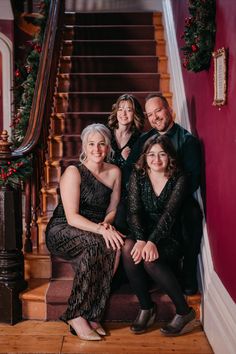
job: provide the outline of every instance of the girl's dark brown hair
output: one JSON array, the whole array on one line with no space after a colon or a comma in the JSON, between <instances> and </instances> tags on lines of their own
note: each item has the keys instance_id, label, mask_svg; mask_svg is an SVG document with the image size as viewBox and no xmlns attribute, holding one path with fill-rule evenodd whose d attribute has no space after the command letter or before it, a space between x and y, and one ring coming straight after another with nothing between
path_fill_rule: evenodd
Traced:
<instances>
[{"instance_id":1,"label":"girl's dark brown hair","mask_svg":"<svg viewBox=\"0 0 236 354\"><path fill-rule=\"evenodd\" d=\"M142 131L144 127L144 125L145 117L141 106L139 102L135 96L131 94L124 94L120 96L119 97L116 102L112 105L112 112L108 118L108 127L112 130L117 129L118 127L117 113L119 108L119 103L122 101L130 101L133 107L134 111L134 120L131 127L132 131Z\"/></svg>"},{"instance_id":2,"label":"girl's dark brown hair","mask_svg":"<svg viewBox=\"0 0 236 354\"><path fill-rule=\"evenodd\" d=\"M168 178L179 171L180 171L180 167L177 156L176 151L170 139L165 135L154 135L146 141L145 145L144 143L143 151L140 157L135 165L136 169L140 171L145 175L147 173L148 167L146 159L146 154L149 153L152 147L153 146L157 144L160 145L164 152L168 155L169 161L167 168L166 175Z\"/></svg>"}]
</instances>

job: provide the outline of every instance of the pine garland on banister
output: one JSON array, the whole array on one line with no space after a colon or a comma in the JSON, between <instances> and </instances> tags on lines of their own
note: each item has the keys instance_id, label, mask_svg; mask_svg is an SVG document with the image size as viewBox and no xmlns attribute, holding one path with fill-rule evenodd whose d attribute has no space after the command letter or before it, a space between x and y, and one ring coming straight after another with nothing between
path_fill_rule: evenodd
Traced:
<instances>
[{"instance_id":1,"label":"pine garland on banister","mask_svg":"<svg viewBox=\"0 0 236 354\"><path fill-rule=\"evenodd\" d=\"M41 0L39 7L39 16L35 19L34 24L38 26L39 30L32 41L27 41L28 50L25 61L21 63L16 64L14 88L13 87L14 103L14 109L13 118L11 126L12 130L12 141L14 148L19 147L22 142L27 130L37 76L39 66L40 56L42 48L43 38L47 20L50 3L50 0ZM0 186L7 185L14 187L21 184L28 176L32 174L32 154L12 161L8 161L0 165Z\"/></svg>"},{"instance_id":2,"label":"pine garland on banister","mask_svg":"<svg viewBox=\"0 0 236 354\"><path fill-rule=\"evenodd\" d=\"M184 54L183 61L183 65L188 71L198 72L209 68L212 55L212 51L214 50L215 38L216 27L215 23L215 19L216 7L215 0L189 0L189 12L190 16L185 19L184 34L180 37L184 39L185 45L181 49Z\"/></svg>"},{"instance_id":3,"label":"pine garland on banister","mask_svg":"<svg viewBox=\"0 0 236 354\"><path fill-rule=\"evenodd\" d=\"M28 49L28 53L24 63L20 63L16 64L17 68L15 72L15 83L13 92L14 94L14 106L15 112L13 118L12 124L13 134L13 143L15 147L18 147L22 142L26 132L28 125L34 92L35 84L36 82L43 39L47 18L50 0L42 0L40 6L39 17L35 19L35 23L39 28L38 32L33 40L27 42Z\"/></svg>"}]
</instances>

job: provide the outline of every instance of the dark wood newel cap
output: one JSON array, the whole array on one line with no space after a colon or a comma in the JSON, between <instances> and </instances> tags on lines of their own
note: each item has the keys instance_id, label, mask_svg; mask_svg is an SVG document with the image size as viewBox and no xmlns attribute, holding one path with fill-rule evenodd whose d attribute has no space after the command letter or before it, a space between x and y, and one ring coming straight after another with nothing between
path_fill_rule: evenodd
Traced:
<instances>
[{"instance_id":1,"label":"dark wood newel cap","mask_svg":"<svg viewBox=\"0 0 236 354\"><path fill-rule=\"evenodd\" d=\"M9 136L7 130L3 130L1 134L0 145L0 153L5 154L10 153L11 151L10 147L12 144L12 143L8 141Z\"/></svg>"}]
</instances>

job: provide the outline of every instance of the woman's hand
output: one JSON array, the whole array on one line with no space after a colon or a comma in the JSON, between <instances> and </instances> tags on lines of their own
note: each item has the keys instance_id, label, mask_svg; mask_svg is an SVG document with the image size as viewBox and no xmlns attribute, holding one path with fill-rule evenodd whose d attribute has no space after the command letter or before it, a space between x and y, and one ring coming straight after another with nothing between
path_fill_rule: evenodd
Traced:
<instances>
[{"instance_id":1,"label":"woman's hand","mask_svg":"<svg viewBox=\"0 0 236 354\"><path fill-rule=\"evenodd\" d=\"M138 240L135 244L131 251L131 255L135 264L141 263L140 262L142 259L142 253L144 246L145 248L146 242L144 241Z\"/></svg>"},{"instance_id":2,"label":"woman's hand","mask_svg":"<svg viewBox=\"0 0 236 354\"><path fill-rule=\"evenodd\" d=\"M115 229L112 225L108 224L104 225L103 223L101 224L100 225L101 229L99 229L99 232L103 237L105 241L107 248L111 248L110 247L114 250L120 250L124 243L123 239L124 235L123 235Z\"/></svg>"},{"instance_id":3,"label":"woman's hand","mask_svg":"<svg viewBox=\"0 0 236 354\"><path fill-rule=\"evenodd\" d=\"M149 241L148 241L142 251L142 259L145 261L150 262L154 261L159 258L159 254L156 246L153 242Z\"/></svg>"},{"instance_id":4,"label":"woman's hand","mask_svg":"<svg viewBox=\"0 0 236 354\"><path fill-rule=\"evenodd\" d=\"M128 157L131 151L130 146L129 148L128 146L124 148L121 153L122 157L126 160Z\"/></svg>"}]
</instances>

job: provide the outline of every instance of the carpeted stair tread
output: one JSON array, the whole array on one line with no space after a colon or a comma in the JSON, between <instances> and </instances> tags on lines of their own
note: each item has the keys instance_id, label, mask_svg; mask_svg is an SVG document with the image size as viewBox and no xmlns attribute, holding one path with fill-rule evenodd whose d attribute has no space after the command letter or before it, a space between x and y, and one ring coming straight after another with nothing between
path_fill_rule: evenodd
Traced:
<instances>
[{"instance_id":1,"label":"carpeted stair tread","mask_svg":"<svg viewBox=\"0 0 236 354\"><path fill-rule=\"evenodd\" d=\"M116 40L112 41L104 40L64 40L62 52L62 55L103 55L116 56L121 53L124 55L143 55L143 56L156 54L156 40Z\"/></svg>"},{"instance_id":2,"label":"carpeted stair tread","mask_svg":"<svg viewBox=\"0 0 236 354\"><path fill-rule=\"evenodd\" d=\"M154 56L95 56L91 57L89 56L62 56L60 60L60 73L94 73L94 72L103 74L106 73L111 73L113 70L117 73L157 73L158 63L158 58Z\"/></svg>"},{"instance_id":3,"label":"carpeted stair tread","mask_svg":"<svg viewBox=\"0 0 236 354\"><path fill-rule=\"evenodd\" d=\"M58 91L62 92L75 91L94 91L98 92L106 90L112 91L117 90L121 90L125 87L128 91L149 91L159 91L159 81L160 75L156 73L114 73L108 73L104 74L100 73L73 73L68 74L58 74Z\"/></svg>"},{"instance_id":4,"label":"carpeted stair tread","mask_svg":"<svg viewBox=\"0 0 236 354\"><path fill-rule=\"evenodd\" d=\"M70 12L72 13L66 13L65 20L66 24L70 24L91 25L114 25L118 24L129 25L153 25L153 13L133 12L116 12L110 13L104 12L82 13L84 12L76 13Z\"/></svg>"},{"instance_id":5,"label":"carpeted stair tread","mask_svg":"<svg viewBox=\"0 0 236 354\"><path fill-rule=\"evenodd\" d=\"M140 92L134 91L122 91L118 92L81 92L59 93L55 94L55 103L56 101L55 111L56 113L81 112L85 112L89 111L92 112L96 112L106 110L104 111L109 111L116 100L121 94L126 93L131 93L135 95L139 100L142 105L144 105L145 98L151 90L146 92L138 91ZM166 95L167 98L172 96L170 95Z\"/></svg>"},{"instance_id":6,"label":"carpeted stair tread","mask_svg":"<svg viewBox=\"0 0 236 354\"><path fill-rule=\"evenodd\" d=\"M115 25L117 26L111 25L102 25L87 26L75 25L73 26L69 25L64 27L63 39L70 39L73 34L73 39L82 40L126 40L127 36L131 39L139 40L144 39L154 39L154 32L153 25Z\"/></svg>"},{"instance_id":7,"label":"carpeted stair tread","mask_svg":"<svg viewBox=\"0 0 236 354\"><path fill-rule=\"evenodd\" d=\"M134 319L136 315L139 308L138 302L136 296L132 292L129 284L125 284L118 290L117 290L111 294L107 307L105 315L105 320L112 321L130 321ZM70 294L71 289L73 280L52 280L50 284L49 288L47 292L46 299L48 311L48 319L53 320L57 319L60 315L66 309L67 305L67 300ZM167 320L173 316L174 312L174 306L167 295L164 294L158 290L151 290L153 300L157 303L159 310L158 316L159 320Z\"/></svg>"}]
</instances>

